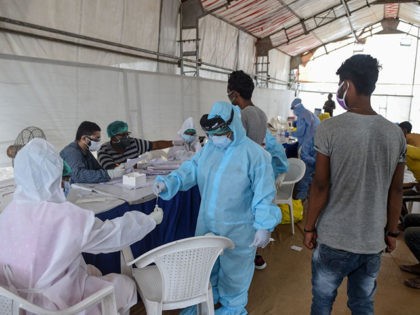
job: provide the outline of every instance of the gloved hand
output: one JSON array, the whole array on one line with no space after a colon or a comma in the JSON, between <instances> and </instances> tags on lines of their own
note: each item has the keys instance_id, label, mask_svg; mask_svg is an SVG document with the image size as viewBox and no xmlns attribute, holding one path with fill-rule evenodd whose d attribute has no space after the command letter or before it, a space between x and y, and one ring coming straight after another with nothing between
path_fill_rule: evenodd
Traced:
<instances>
[{"instance_id":1,"label":"gloved hand","mask_svg":"<svg viewBox=\"0 0 420 315\"><path fill-rule=\"evenodd\" d=\"M161 223L163 219L163 215L164 213L162 209L156 205L153 211L149 215L156 223L157 225Z\"/></svg>"},{"instance_id":2,"label":"gloved hand","mask_svg":"<svg viewBox=\"0 0 420 315\"><path fill-rule=\"evenodd\" d=\"M122 177L125 173L125 164L120 164L120 165L113 169L107 170L108 174L111 179L119 177Z\"/></svg>"},{"instance_id":3,"label":"gloved hand","mask_svg":"<svg viewBox=\"0 0 420 315\"><path fill-rule=\"evenodd\" d=\"M270 238L271 232L267 231L269 230L259 229L261 230L257 230L257 231L255 234L254 240L250 247L259 247L263 248L267 246L270 241Z\"/></svg>"},{"instance_id":4,"label":"gloved hand","mask_svg":"<svg viewBox=\"0 0 420 315\"><path fill-rule=\"evenodd\" d=\"M166 186L164 182L156 181L153 184L152 189L154 194L157 196L162 192L166 190Z\"/></svg>"}]
</instances>

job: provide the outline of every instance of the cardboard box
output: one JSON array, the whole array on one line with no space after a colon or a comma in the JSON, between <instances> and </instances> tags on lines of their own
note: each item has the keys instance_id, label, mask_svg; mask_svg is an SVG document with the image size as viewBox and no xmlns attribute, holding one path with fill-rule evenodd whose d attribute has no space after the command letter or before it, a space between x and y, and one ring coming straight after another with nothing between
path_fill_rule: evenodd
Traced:
<instances>
[{"instance_id":1,"label":"cardboard box","mask_svg":"<svg viewBox=\"0 0 420 315\"><path fill-rule=\"evenodd\" d=\"M125 185L131 188L135 188L142 187L146 186L146 174L134 172L124 175L123 176L123 185Z\"/></svg>"}]
</instances>

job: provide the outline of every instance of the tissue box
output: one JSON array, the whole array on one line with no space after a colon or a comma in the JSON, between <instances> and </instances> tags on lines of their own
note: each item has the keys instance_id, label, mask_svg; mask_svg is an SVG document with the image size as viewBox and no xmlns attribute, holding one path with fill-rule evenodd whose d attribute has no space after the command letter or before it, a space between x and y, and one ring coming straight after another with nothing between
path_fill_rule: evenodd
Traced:
<instances>
[{"instance_id":1,"label":"tissue box","mask_svg":"<svg viewBox=\"0 0 420 315\"><path fill-rule=\"evenodd\" d=\"M125 175L123 175L123 185L126 185L133 188L137 188L139 187L146 186L146 174L133 172Z\"/></svg>"}]
</instances>

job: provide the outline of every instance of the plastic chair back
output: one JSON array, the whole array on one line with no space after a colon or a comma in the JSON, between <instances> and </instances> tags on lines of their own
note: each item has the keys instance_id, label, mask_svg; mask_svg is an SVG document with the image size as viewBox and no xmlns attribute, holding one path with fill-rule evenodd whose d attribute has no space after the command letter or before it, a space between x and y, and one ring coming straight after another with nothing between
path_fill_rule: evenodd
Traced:
<instances>
[{"instance_id":1,"label":"plastic chair back","mask_svg":"<svg viewBox=\"0 0 420 315\"><path fill-rule=\"evenodd\" d=\"M70 315L77 314L92 307L97 304L101 303L101 315L117 315L116 303L115 300L114 289L112 286L108 286L100 290L76 304L66 309L51 311L38 306L30 302L11 291L5 288L0 286L0 314L5 315L17 315L22 314L20 310L24 310L33 314L46 315Z\"/></svg>"},{"instance_id":2,"label":"plastic chair back","mask_svg":"<svg viewBox=\"0 0 420 315\"><path fill-rule=\"evenodd\" d=\"M289 166L288 171L285 176L284 180L282 181L280 185L277 185L276 197L274 202L277 204L287 204L289 207L290 218L291 224L292 234L294 234L293 204L292 199L293 191L295 183L302 179L305 173L306 169L306 165L302 160L295 158L289 158L288 160Z\"/></svg>"},{"instance_id":3,"label":"plastic chair back","mask_svg":"<svg viewBox=\"0 0 420 315\"><path fill-rule=\"evenodd\" d=\"M137 268L145 270L133 269L133 274L136 280L141 295L149 314L159 314L159 311L148 311L152 309L149 302L161 304L159 308L152 308L163 310L168 309L181 308L207 301L209 301L210 274L214 264L219 255L227 248L233 248L234 244L231 240L225 237L205 235L205 236L191 237L163 245L144 254L133 261L126 263L129 265L135 264ZM153 282L160 281L155 277L150 277L150 272L154 272L149 265L155 262L161 282L159 294L155 293L153 298L147 296L147 290L152 286L157 284L147 284L148 278L153 278ZM123 256L127 257L125 251ZM213 307L212 301L209 303Z\"/></svg>"}]
</instances>

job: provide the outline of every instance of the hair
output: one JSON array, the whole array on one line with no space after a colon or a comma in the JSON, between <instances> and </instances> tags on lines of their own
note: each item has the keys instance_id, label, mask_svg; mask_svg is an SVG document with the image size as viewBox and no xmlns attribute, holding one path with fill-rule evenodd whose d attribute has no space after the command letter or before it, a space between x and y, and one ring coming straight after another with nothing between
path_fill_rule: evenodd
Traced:
<instances>
[{"instance_id":1,"label":"hair","mask_svg":"<svg viewBox=\"0 0 420 315\"><path fill-rule=\"evenodd\" d=\"M93 122L87 121L83 121L79 126L77 130L76 137L76 139L77 141L81 139L81 137L86 135L89 136L93 134L94 132L101 131L100 127L95 123Z\"/></svg>"},{"instance_id":2,"label":"hair","mask_svg":"<svg viewBox=\"0 0 420 315\"><path fill-rule=\"evenodd\" d=\"M410 134L412 130L412 124L410 122L406 121L399 123L399 127L402 129L405 129L408 135L409 134Z\"/></svg>"},{"instance_id":3,"label":"hair","mask_svg":"<svg viewBox=\"0 0 420 315\"><path fill-rule=\"evenodd\" d=\"M369 55L361 54L357 54L347 59L343 63L338 69L336 73L340 77L340 81L347 80L352 81L355 87L358 94L370 96L375 89L375 85L378 78L379 70L381 69L381 65L379 65L378 60Z\"/></svg>"},{"instance_id":4,"label":"hair","mask_svg":"<svg viewBox=\"0 0 420 315\"><path fill-rule=\"evenodd\" d=\"M254 88L254 84L252 78L247 74L241 70L237 71L232 72L229 76L228 83L228 88L229 90L238 92L243 99L249 100L251 99Z\"/></svg>"},{"instance_id":5,"label":"hair","mask_svg":"<svg viewBox=\"0 0 420 315\"><path fill-rule=\"evenodd\" d=\"M331 93L328 94L328 99L332 98L333 94Z\"/></svg>"}]
</instances>

